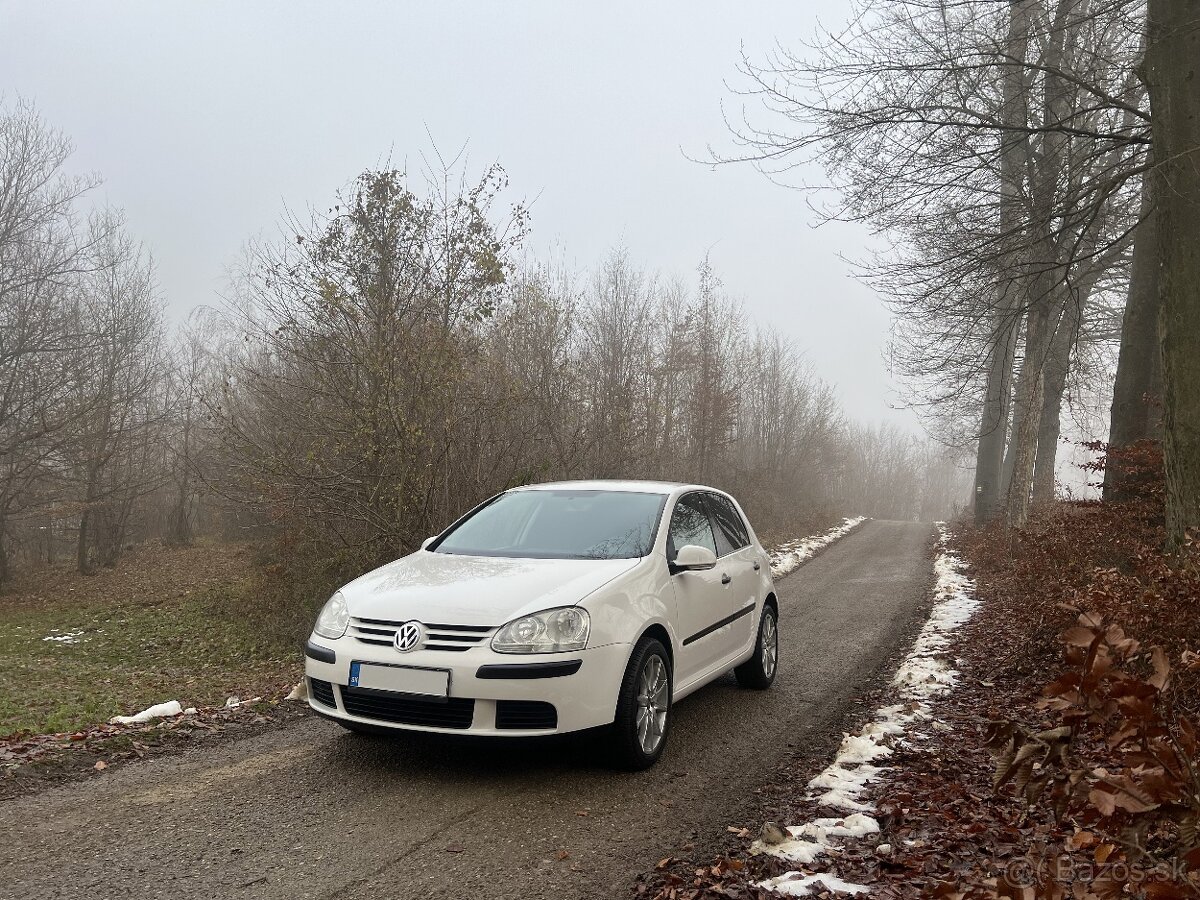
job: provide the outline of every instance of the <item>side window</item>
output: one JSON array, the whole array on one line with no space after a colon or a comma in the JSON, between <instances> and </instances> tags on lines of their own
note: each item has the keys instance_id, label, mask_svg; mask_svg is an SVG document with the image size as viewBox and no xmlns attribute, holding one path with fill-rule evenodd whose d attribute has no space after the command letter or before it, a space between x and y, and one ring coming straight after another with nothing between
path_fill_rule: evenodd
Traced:
<instances>
[{"instance_id":1,"label":"side window","mask_svg":"<svg viewBox=\"0 0 1200 900\"><path fill-rule=\"evenodd\" d=\"M726 530L720 525L717 517L718 509L717 503L718 497L711 493L705 493L704 498L713 527L717 548L717 556L721 558L735 551L739 547L729 536Z\"/></svg>"},{"instance_id":2,"label":"side window","mask_svg":"<svg viewBox=\"0 0 1200 900\"><path fill-rule=\"evenodd\" d=\"M719 555L743 548L749 544L749 534L742 517L729 499L723 496L711 493L706 496L719 532L718 537L718 543L727 543L730 547Z\"/></svg>"},{"instance_id":3,"label":"side window","mask_svg":"<svg viewBox=\"0 0 1200 900\"><path fill-rule=\"evenodd\" d=\"M695 545L707 548L716 554L717 548L713 531L703 499L698 492L683 496L676 504L671 519L668 536L668 551L672 560L678 549L686 545Z\"/></svg>"}]
</instances>

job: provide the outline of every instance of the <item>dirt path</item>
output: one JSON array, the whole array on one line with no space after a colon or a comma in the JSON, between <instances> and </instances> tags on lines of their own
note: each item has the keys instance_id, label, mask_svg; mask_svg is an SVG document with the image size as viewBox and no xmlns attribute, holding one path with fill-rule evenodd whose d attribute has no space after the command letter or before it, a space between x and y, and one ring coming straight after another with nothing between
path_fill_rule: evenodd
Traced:
<instances>
[{"instance_id":1,"label":"dirt path","mask_svg":"<svg viewBox=\"0 0 1200 900\"><path fill-rule=\"evenodd\" d=\"M825 753L835 744L852 701L902 649L923 620L933 573L926 552L932 529L925 524L870 521L780 583L782 656L780 679L768 693L742 691L727 677L678 705L669 747L656 768L633 776L609 771L596 759L589 741L469 743L439 739L364 739L315 718L210 751L183 753L120 768L109 774L0 804L0 898L65 898L623 898L633 877L685 842L723 831L747 806L751 791L773 776L779 761L798 752Z\"/></svg>"}]
</instances>

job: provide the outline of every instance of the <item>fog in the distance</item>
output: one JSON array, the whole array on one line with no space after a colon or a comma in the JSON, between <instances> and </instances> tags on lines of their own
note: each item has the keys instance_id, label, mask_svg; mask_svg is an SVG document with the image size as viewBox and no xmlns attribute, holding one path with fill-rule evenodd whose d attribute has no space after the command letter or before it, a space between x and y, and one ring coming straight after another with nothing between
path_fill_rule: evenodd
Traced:
<instances>
[{"instance_id":1,"label":"fog in the distance","mask_svg":"<svg viewBox=\"0 0 1200 900\"><path fill-rule=\"evenodd\" d=\"M722 115L740 116L736 66L741 48L760 58L778 42L797 47L819 21L836 25L847 13L843 0L802 4L610 3L587 8L557 3L250 4L47 3L0 5L6 52L0 58L0 79L8 99L28 98L78 145L73 165L104 175L103 199L126 210L131 228L153 251L163 292L174 317L213 300L244 241L257 233L273 234L284 207L323 206L354 174L390 159L417 173L433 144L451 157L467 143L471 170L499 161L510 175L513 197L532 201L531 252L587 269L620 244L641 267L691 279L706 252L729 292L743 299L750 317L792 336L820 376L836 384L848 415L861 421L916 422L910 414L896 411L882 355L889 315L868 289L851 279L842 256L861 256L866 234L853 226L810 227L815 218L802 194L776 185L749 167L708 168L685 158L733 148ZM816 169L799 177L820 181Z\"/></svg>"}]
</instances>

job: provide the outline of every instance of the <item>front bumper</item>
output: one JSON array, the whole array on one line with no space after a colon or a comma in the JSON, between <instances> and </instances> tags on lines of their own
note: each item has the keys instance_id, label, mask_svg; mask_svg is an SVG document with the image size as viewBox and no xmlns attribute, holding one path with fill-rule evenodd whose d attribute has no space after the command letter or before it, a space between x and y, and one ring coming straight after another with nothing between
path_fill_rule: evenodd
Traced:
<instances>
[{"instance_id":1,"label":"front bumper","mask_svg":"<svg viewBox=\"0 0 1200 900\"><path fill-rule=\"evenodd\" d=\"M572 732L609 724L614 720L618 691L630 650L629 645L615 644L574 653L536 654L499 654L482 645L460 653L425 649L402 654L389 647L365 644L350 636L331 641L313 635L306 646L306 675L309 680L309 706L324 716L371 725L430 732L509 737L534 736ZM350 688L350 664L355 661L444 669L450 673L449 696L446 700L423 698L408 694Z\"/></svg>"}]
</instances>

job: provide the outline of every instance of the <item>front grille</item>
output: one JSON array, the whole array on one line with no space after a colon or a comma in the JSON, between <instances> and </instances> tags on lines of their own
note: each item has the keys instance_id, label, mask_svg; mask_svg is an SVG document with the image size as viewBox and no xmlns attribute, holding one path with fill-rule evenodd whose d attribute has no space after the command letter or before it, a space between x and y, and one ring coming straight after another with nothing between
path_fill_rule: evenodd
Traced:
<instances>
[{"instance_id":1,"label":"front grille","mask_svg":"<svg viewBox=\"0 0 1200 900\"><path fill-rule=\"evenodd\" d=\"M426 631L423 649L463 652L486 641L495 628L491 626L476 626L423 623ZM350 632L358 641L368 644L388 646L393 644L396 630L405 622L353 617L351 621Z\"/></svg>"},{"instance_id":2,"label":"front grille","mask_svg":"<svg viewBox=\"0 0 1200 900\"><path fill-rule=\"evenodd\" d=\"M471 726L474 712L474 698L447 698L443 700L432 700L409 694L342 686L342 701L346 712L360 717L401 724L456 729L466 729Z\"/></svg>"},{"instance_id":3,"label":"front grille","mask_svg":"<svg viewBox=\"0 0 1200 900\"><path fill-rule=\"evenodd\" d=\"M332 684L327 681L311 678L309 680L311 696L320 703L331 708L336 708L336 704Z\"/></svg>"},{"instance_id":4,"label":"front grille","mask_svg":"<svg viewBox=\"0 0 1200 900\"><path fill-rule=\"evenodd\" d=\"M541 701L511 700L498 700L496 706L496 729L553 729L557 727L557 710L552 704Z\"/></svg>"}]
</instances>

